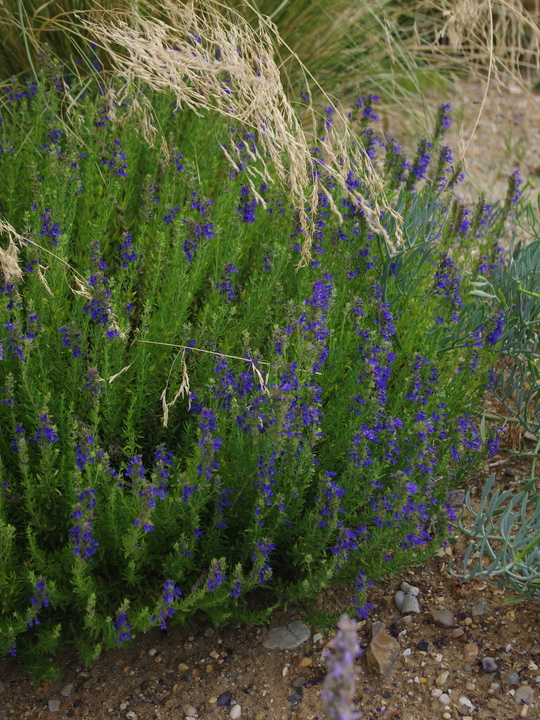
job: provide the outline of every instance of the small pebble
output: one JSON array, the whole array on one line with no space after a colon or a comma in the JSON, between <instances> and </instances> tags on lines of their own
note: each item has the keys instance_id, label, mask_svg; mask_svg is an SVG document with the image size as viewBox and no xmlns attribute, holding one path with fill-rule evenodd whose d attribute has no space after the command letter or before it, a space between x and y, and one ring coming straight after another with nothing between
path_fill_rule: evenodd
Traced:
<instances>
[{"instance_id":1,"label":"small pebble","mask_svg":"<svg viewBox=\"0 0 540 720\"><path fill-rule=\"evenodd\" d=\"M231 709L229 714L232 719L233 720L235 720L241 716L241 707L239 704L235 704Z\"/></svg>"},{"instance_id":2,"label":"small pebble","mask_svg":"<svg viewBox=\"0 0 540 720\"><path fill-rule=\"evenodd\" d=\"M462 664L462 670L465 672L471 672L472 670L472 666L470 663L466 663L466 662Z\"/></svg>"},{"instance_id":3,"label":"small pebble","mask_svg":"<svg viewBox=\"0 0 540 720\"><path fill-rule=\"evenodd\" d=\"M288 674L289 670L289 667L285 666L282 669L282 676L284 677Z\"/></svg>"},{"instance_id":4,"label":"small pebble","mask_svg":"<svg viewBox=\"0 0 540 720\"><path fill-rule=\"evenodd\" d=\"M467 682L466 685L466 689L470 691L472 691L476 690L476 686L474 682Z\"/></svg>"},{"instance_id":5,"label":"small pebble","mask_svg":"<svg viewBox=\"0 0 540 720\"><path fill-rule=\"evenodd\" d=\"M421 609L417 597L409 593L406 593L404 598L401 612L405 614L414 613L420 613Z\"/></svg>"},{"instance_id":6,"label":"small pebble","mask_svg":"<svg viewBox=\"0 0 540 720\"><path fill-rule=\"evenodd\" d=\"M504 476L510 478L514 478L515 476L514 472L510 468L506 468L504 472Z\"/></svg>"},{"instance_id":7,"label":"small pebble","mask_svg":"<svg viewBox=\"0 0 540 720\"><path fill-rule=\"evenodd\" d=\"M213 628L209 627L205 629L204 634L205 637L210 638L214 636L215 634L215 632Z\"/></svg>"},{"instance_id":8,"label":"small pebble","mask_svg":"<svg viewBox=\"0 0 540 720\"><path fill-rule=\"evenodd\" d=\"M128 706L128 703L124 702L122 702L121 704L120 702L119 709L122 711L127 710Z\"/></svg>"},{"instance_id":9,"label":"small pebble","mask_svg":"<svg viewBox=\"0 0 540 720\"><path fill-rule=\"evenodd\" d=\"M485 599L482 598L477 601L473 605L471 613L473 618L482 616L487 613L487 604Z\"/></svg>"},{"instance_id":10,"label":"small pebble","mask_svg":"<svg viewBox=\"0 0 540 720\"><path fill-rule=\"evenodd\" d=\"M442 693L442 690L439 688L433 688L431 692L431 695L438 698Z\"/></svg>"},{"instance_id":11,"label":"small pebble","mask_svg":"<svg viewBox=\"0 0 540 720\"><path fill-rule=\"evenodd\" d=\"M472 618L468 617L466 617L464 621L464 623L466 626L470 626L474 623L473 622Z\"/></svg>"},{"instance_id":12,"label":"small pebble","mask_svg":"<svg viewBox=\"0 0 540 720\"><path fill-rule=\"evenodd\" d=\"M217 706L224 706L230 704L230 702L232 698L232 694L231 692L227 690L219 695L217 698L217 703L216 701Z\"/></svg>"},{"instance_id":13,"label":"small pebble","mask_svg":"<svg viewBox=\"0 0 540 720\"><path fill-rule=\"evenodd\" d=\"M463 659L465 663L471 663L471 664L475 662L477 658L479 650L478 646L474 643L469 643L464 646L463 651Z\"/></svg>"},{"instance_id":14,"label":"small pebble","mask_svg":"<svg viewBox=\"0 0 540 720\"><path fill-rule=\"evenodd\" d=\"M303 687L296 687L287 697L287 699L291 705L291 706L295 706L299 704L302 700L304 695Z\"/></svg>"},{"instance_id":15,"label":"small pebble","mask_svg":"<svg viewBox=\"0 0 540 720\"><path fill-rule=\"evenodd\" d=\"M419 588L415 586L412 586L406 582L402 582L401 585L401 590L407 594L407 593L415 597L419 596L420 592Z\"/></svg>"},{"instance_id":16,"label":"small pebble","mask_svg":"<svg viewBox=\"0 0 540 720\"><path fill-rule=\"evenodd\" d=\"M293 688L300 688L304 686L306 681L306 679L302 676L297 676L290 683Z\"/></svg>"},{"instance_id":17,"label":"small pebble","mask_svg":"<svg viewBox=\"0 0 540 720\"><path fill-rule=\"evenodd\" d=\"M404 649L403 653L402 653L404 657L406 657L410 656L412 651L411 650L410 648L405 648L407 649Z\"/></svg>"},{"instance_id":18,"label":"small pebble","mask_svg":"<svg viewBox=\"0 0 540 720\"><path fill-rule=\"evenodd\" d=\"M65 684L60 691L60 694L65 697L68 697L75 693L75 684L70 682Z\"/></svg>"},{"instance_id":19,"label":"small pebble","mask_svg":"<svg viewBox=\"0 0 540 720\"><path fill-rule=\"evenodd\" d=\"M457 627L452 630L451 635L452 638L457 639L461 637L465 634L465 632L462 627Z\"/></svg>"},{"instance_id":20,"label":"small pebble","mask_svg":"<svg viewBox=\"0 0 540 720\"><path fill-rule=\"evenodd\" d=\"M150 657L154 657L157 653L157 649L156 648L152 648L148 650L148 654Z\"/></svg>"},{"instance_id":21,"label":"small pebble","mask_svg":"<svg viewBox=\"0 0 540 720\"><path fill-rule=\"evenodd\" d=\"M440 610L433 611L432 610L430 614L434 624L447 629L454 628L456 624L455 616L449 611L444 609Z\"/></svg>"},{"instance_id":22,"label":"small pebble","mask_svg":"<svg viewBox=\"0 0 540 720\"><path fill-rule=\"evenodd\" d=\"M186 716L195 717L197 716L197 711L195 707L190 704L186 704L181 707L183 711Z\"/></svg>"},{"instance_id":23,"label":"small pebble","mask_svg":"<svg viewBox=\"0 0 540 720\"><path fill-rule=\"evenodd\" d=\"M220 658L220 654L216 650L212 650L209 654L210 657L217 660L218 659Z\"/></svg>"},{"instance_id":24,"label":"small pebble","mask_svg":"<svg viewBox=\"0 0 540 720\"><path fill-rule=\"evenodd\" d=\"M446 712L444 712L442 717L443 717L444 720L451 720L452 717L450 713Z\"/></svg>"},{"instance_id":25,"label":"small pebble","mask_svg":"<svg viewBox=\"0 0 540 720\"><path fill-rule=\"evenodd\" d=\"M211 696L208 700L209 703L212 704L216 704L217 702L217 697L215 696Z\"/></svg>"},{"instance_id":26,"label":"small pebble","mask_svg":"<svg viewBox=\"0 0 540 720\"><path fill-rule=\"evenodd\" d=\"M134 711L131 710L126 713L126 716L127 720L137 720L138 716L137 715Z\"/></svg>"},{"instance_id":27,"label":"small pebble","mask_svg":"<svg viewBox=\"0 0 540 720\"><path fill-rule=\"evenodd\" d=\"M532 687L528 685L523 685L518 688L514 696L514 700L519 704L524 704L531 705L534 701L534 691Z\"/></svg>"},{"instance_id":28,"label":"small pebble","mask_svg":"<svg viewBox=\"0 0 540 720\"><path fill-rule=\"evenodd\" d=\"M430 644L426 641L420 641L417 645L417 649L420 651L427 652L429 645Z\"/></svg>"},{"instance_id":29,"label":"small pebble","mask_svg":"<svg viewBox=\"0 0 540 720\"><path fill-rule=\"evenodd\" d=\"M50 699L48 702L48 708L50 712L58 712L60 708L60 701L55 699Z\"/></svg>"},{"instance_id":30,"label":"small pebble","mask_svg":"<svg viewBox=\"0 0 540 720\"><path fill-rule=\"evenodd\" d=\"M405 594L403 590L399 590L395 592L394 601L395 605L399 612L401 612L402 611Z\"/></svg>"},{"instance_id":31,"label":"small pebble","mask_svg":"<svg viewBox=\"0 0 540 720\"><path fill-rule=\"evenodd\" d=\"M313 635L312 640L313 644L317 644L321 642L323 640L323 636L321 633L317 633Z\"/></svg>"},{"instance_id":32,"label":"small pebble","mask_svg":"<svg viewBox=\"0 0 540 720\"><path fill-rule=\"evenodd\" d=\"M531 660L528 665L528 669L532 671L538 670L539 666Z\"/></svg>"},{"instance_id":33,"label":"small pebble","mask_svg":"<svg viewBox=\"0 0 540 720\"><path fill-rule=\"evenodd\" d=\"M445 684L447 679L449 675L449 671L445 670L436 678L436 685L441 686Z\"/></svg>"},{"instance_id":34,"label":"small pebble","mask_svg":"<svg viewBox=\"0 0 540 720\"><path fill-rule=\"evenodd\" d=\"M485 657L481 659L482 667L485 673L495 673L498 669L498 665L497 661L493 658L489 657Z\"/></svg>"},{"instance_id":35,"label":"small pebble","mask_svg":"<svg viewBox=\"0 0 540 720\"><path fill-rule=\"evenodd\" d=\"M442 693L439 697L438 699L441 704L445 705L449 705L451 702L451 700L447 693Z\"/></svg>"},{"instance_id":36,"label":"small pebble","mask_svg":"<svg viewBox=\"0 0 540 720\"><path fill-rule=\"evenodd\" d=\"M519 675L517 672L513 672L507 675L506 681L510 684L518 684L519 682Z\"/></svg>"},{"instance_id":37,"label":"small pebble","mask_svg":"<svg viewBox=\"0 0 540 720\"><path fill-rule=\"evenodd\" d=\"M461 696L458 701L458 704L465 708L470 709L468 710L473 710L474 706L470 699L469 699L465 696Z\"/></svg>"}]
</instances>

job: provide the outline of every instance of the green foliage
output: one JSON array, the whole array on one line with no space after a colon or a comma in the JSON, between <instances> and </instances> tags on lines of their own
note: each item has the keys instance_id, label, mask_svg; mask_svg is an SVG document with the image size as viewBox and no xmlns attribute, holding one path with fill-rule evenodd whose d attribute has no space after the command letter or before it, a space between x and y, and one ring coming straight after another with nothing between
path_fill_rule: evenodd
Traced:
<instances>
[{"instance_id":1,"label":"green foliage","mask_svg":"<svg viewBox=\"0 0 540 720\"><path fill-rule=\"evenodd\" d=\"M210 114L182 111L167 94L143 96L153 107L170 149L150 147L139 131L129 102L118 108L94 89L76 98L50 77L36 86L16 87L3 115L0 163L0 217L17 231L18 271L7 226L2 238L0 421L5 430L0 439L0 584L3 606L0 628L1 649L32 662L34 676L45 671L42 661L62 642L73 642L86 662L158 624L187 621L200 612L217 625L246 618L264 620L277 602L294 602L315 596L333 580L355 581L357 610L366 612L366 584L425 554L444 536L451 511L446 502L448 488L459 484L494 447L489 431L482 440L474 424L494 354L490 334L497 322L490 309L464 300L476 275L464 275L453 255L471 267L470 246L491 247L496 220L484 216L471 234L466 212L451 192L457 177L447 150L423 140L409 165L397 149L386 166L389 199L404 217L404 242L397 247L395 217L383 217L391 243L371 228L360 205L341 198L315 147L313 171L321 173L326 191L310 221L314 237L311 263L299 269L302 235L294 209L272 175L257 180L258 199L246 179L262 171L258 134ZM367 126L372 111L361 114L357 138L372 155L383 142ZM222 159L223 144L235 145L242 163L233 170ZM370 200L362 166L347 180ZM363 97L357 108L371 108L372 98Z\"/></svg>"}]
</instances>

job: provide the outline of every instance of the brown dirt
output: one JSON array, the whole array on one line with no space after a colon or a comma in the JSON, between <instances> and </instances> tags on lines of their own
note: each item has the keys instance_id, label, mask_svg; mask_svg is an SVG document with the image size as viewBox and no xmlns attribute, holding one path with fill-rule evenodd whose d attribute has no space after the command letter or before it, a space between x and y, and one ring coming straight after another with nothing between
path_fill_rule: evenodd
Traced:
<instances>
[{"instance_id":1,"label":"brown dirt","mask_svg":"<svg viewBox=\"0 0 540 720\"><path fill-rule=\"evenodd\" d=\"M218 708L215 698L229 689L233 702L241 705L241 718L252 720L313 720L324 717L319 693L325 673L323 654L334 632L316 625L322 614L352 611L350 604L353 593L350 587L332 586L314 602L308 615L295 608L276 612L267 627L233 626L217 630L203 624L192 629L175 627L165 634L156 629L137 639L132 648L108 651L89 669L85 669L75 655L66 652L60 658L63 678L36 688L17 671L14 660L0 659L0 717L40 719L53 717L98 720L102 718L141 720L156 718L179 720L187 715L185 705L193 705L200 720L228 720L232 705ZM508 606L502 601L511 594L481 581L459 581L449 573L449 560L459 572L466 543L462 536L437 558L403 571L397 578L381 579L369 599L376 605L369 619L359 624L360 641L364 647L369 643L372 620L380 620L398 638L402 653L389 680L367 673L364 656L359 661L356 705L366 719L414 720L469 717L458 698L465 696L475 706L470 717L494 720L540 717L540 691L540 604L527 601ZM509 86L502 94L492 90L486 100L483 116L466 156L469 179L463 187L464 196L479 186L488 191L488 197L503 197L505 190L504 178L519 164L538 190L540 161L540 118L538 99ZM315 644L310 640L294 651L266 650L262 644L268 629L298 618L306 621L313 633L322 632L323 640ZM469 125L483 96L480 83L458 82L451 100L457 122L447 142L456 148L463 135L459 127ZM422 612L404 624L392 600L403 579L420 588ZM514 457L498 469L499 484L518 487L520 478L530 474L527 465ZM465 632L461 638L452 638L452 631L436 627L430 620L428 611L444 608L452 612ZM478 648L478 658L488 655L497 658L500 670L492 676L485 673L477 661L464 666L464 647L473 642ZM519 672L519 683L532 685L537 699L530 706L518 705L512 696L518 686L506 681L510 672ZM299 677L304 678L303 699L294 706L288 698L294 690L290 683ZM487 601L487 615L472 622L471 607L480 597ZM439 686L451 696L448 712L431 692ZM74 683L74 693L64 698L59 691L68 683ZM60 711L52 714L47 704L50 699L60 700ZM486 474L471 481L480 490ZM420 641L430 643L426 652L416 648ZM515 473L514 480L502 475L507 468ZM406 131L394 132L407 145ZM444 682L439 676L447 670L449 674Z\"/></svg>"}]
</instances>

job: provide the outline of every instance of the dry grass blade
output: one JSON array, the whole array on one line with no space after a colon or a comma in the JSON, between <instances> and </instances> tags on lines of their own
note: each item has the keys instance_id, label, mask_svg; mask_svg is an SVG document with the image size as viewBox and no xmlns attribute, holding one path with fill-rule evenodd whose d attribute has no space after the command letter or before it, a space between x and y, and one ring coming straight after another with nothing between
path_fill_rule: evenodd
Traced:
<instances>
[{"instance_id":1,"label":"dry grass blade","mask_svg":"<svg viewBox=\"0 0 540 720\"><path fill-rule=\"evenodd\" d=\"M185 360L185 349L182 354L182 379L180 387L171 401L167 403L167 393L170 376L176 360L179 356L178 354L172 363L166 385L160 397L162 402L163 414L163 426L167 428L169 415L169 410L176 402L181 397L186 396L188 399L188 410L191 410L190 386L189 377Z\"/></svg>"},{"instance_id":2,"label":"dry grass blade","mask_svg":"<svg viewBox=\"0 0 540 720\"><path fill-rule=\"evenodd\" d=\"M274 59L274 43L281 42L277 30L269 19L259 15L259 29L253 30L240 14L215 0L181 3L164 0L160 8L169 20L148 19L135 12L94 12L82 21L84 26L108 52L112 63L126 81L124 93L129 93L134 81L141 81L157 92L172 92L179 103L197 113L210 109L257 132L280 182L287 186L298 213L300 225L304 234L303 261L308 260L312 232L306 212L307 205L315 214L321 192L326 192L313 169L309 140L282 86L279 69ZM360 143L355 142L343 116L339 133L333 129L327 132L323 143L324 163L345 194L361 206L371 225L387 239L390 249L393 245L380 221L382 211L393 215L399 224L400 219L385 200L383 186ZM349 172L364 178L365 194L350 188ZM317 117L311 106L314 133ZM255 192L253 181L248 177L248 181ZM148 108L139 108L144 116ZM123 99L116 96L119 105ZM334 212L340 213L332 203Z\"/></svg>"}]
</instances>

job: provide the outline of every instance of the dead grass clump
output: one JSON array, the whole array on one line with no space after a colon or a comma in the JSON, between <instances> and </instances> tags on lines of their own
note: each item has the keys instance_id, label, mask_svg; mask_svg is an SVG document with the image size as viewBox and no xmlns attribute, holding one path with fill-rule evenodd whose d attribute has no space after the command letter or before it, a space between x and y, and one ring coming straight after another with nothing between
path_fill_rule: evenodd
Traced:
<instances>
[{"instance_id":1,"label":"dead grass clump","mask_svg":"<svg viewBox=\"0 0 540 720\"><path fill-rule=\"evenodd\" d=\"M307 206L316 211L320 192L328 197L335 212L340 214L314 170L308 137L282 86L279 69L274 58L274 44L281 42L276 27L268 18L260 16L259 28L255 31L239 13L216 0L182 3L165 0L159 9L166 20L145 18L135 9L131 12L93 12L82 18L83 25L107 52L117 72L126 82L124 91L127 95L135 83L142 82L154 91L173 93L179 103L197 113L207 110L216 111L231 121L256 131L261 142L280 181L287 186L304 234L303 262L309 257L311 230L306 213ZM361 206L372 227L383 235L393 250L394 243L380 223L381 212L392 214L397 221L396 243L400 244L399 217L385 199L384 186L359 142L355 142L345 120L341 118L339 132L329 127L322 142L324 163L339 185L344 194ZM363 178L366 194L350 188L349 171ZM256 198L258 193L253 181L258 169L252 164L247 179ZM269 174L265 159L259 154L260 173L268 179ZM312 104L308 104L315 136L318 116ZM138 106L143 117L152 109ZM147 120L142 123L148 128L152 124ZM234 163L234 155L229 153L229 160ZM117 94L116 103L123 101Z\"/></svg>"}]
</instances>

